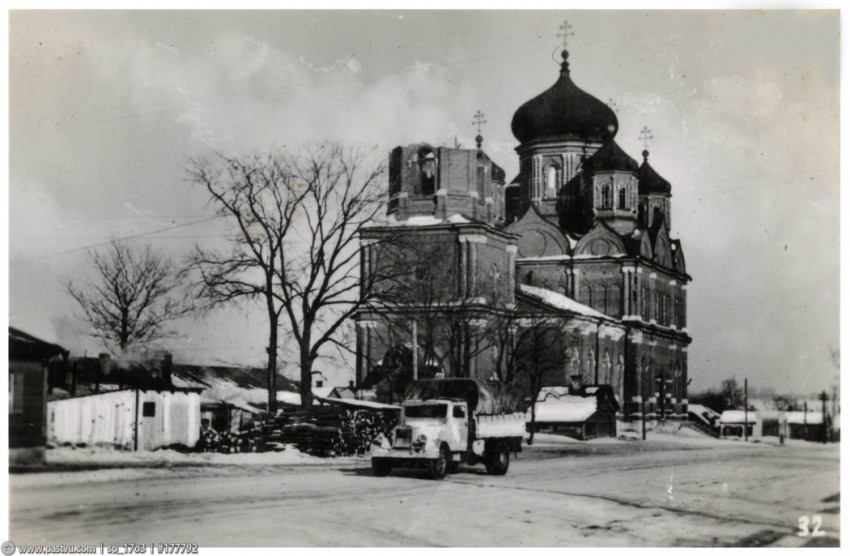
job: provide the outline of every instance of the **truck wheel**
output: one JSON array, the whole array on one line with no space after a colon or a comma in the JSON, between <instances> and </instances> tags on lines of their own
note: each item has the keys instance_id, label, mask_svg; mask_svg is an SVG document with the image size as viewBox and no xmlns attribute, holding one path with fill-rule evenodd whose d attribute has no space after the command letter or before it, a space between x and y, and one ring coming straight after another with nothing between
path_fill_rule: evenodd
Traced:
<instances>
[{"instance_id":1,"label":"truck wheel","mask_svg":"<svg viewBox=\"0 0 850 556\"><path fill-rule=\"evenodd\" d=\"M508 470L510 461L508 447L504 444L500 443L492 447L485 456L485 467L488 473L495 475L505 475Z\"/></svg>"},{"instance_id":2,"label":"truck wheel","mask_svg":"<svg viewBox=\"0 0 850 556\"><path fill-rule=\"evenodd\" d=\"M385 477L389 475L392 469L390 462L374 459L371 461L373 475L379 477Z\"/></svg>"},{"instance_id":3,"label":"truck wheel","mask_svg":"<svg viewBox=\"0 0 850 556\"><path fill-rule=\"evenodd\" d=\"M430 463L430 474L432 479L441 480L445 477L451 464L451 455L449 449L444 445L441 447L437 458Z\"/></svg>"}]
</instances>

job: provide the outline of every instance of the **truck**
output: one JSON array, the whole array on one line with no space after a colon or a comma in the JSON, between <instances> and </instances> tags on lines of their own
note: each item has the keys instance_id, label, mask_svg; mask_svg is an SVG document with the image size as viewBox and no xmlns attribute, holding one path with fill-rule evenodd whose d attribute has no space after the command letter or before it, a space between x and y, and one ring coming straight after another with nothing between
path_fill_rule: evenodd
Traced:
<instances>
[{"instance_id":1,"label":"truck","mask_svg":"<svg viewBox=\"0 0 850 556\"><path fill-rule=\"evenodd\" d=\"M455 472L459 465L483 463L488 473L502 476L508 472L511 451L515 454L522 451L522 440L525 434L525 414L521 399L503 390L496 385L489 385L473 379L433 379L414 382L406 393L402 406L399 424L393 429L388 437L381 435L373 441L371 463L373 474L380 477L388 476L394 468L407 467L425 468L433 479L442 480L448 472Z\"/></svg>"}]
</instances>

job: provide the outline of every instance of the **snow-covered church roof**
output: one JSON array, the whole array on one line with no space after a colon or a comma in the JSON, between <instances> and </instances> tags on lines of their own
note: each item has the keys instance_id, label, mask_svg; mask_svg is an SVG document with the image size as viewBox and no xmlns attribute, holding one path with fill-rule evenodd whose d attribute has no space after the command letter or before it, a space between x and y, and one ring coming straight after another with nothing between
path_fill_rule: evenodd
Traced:
<instances>
[{"instance_id":1,"label":"snow-covered church roof","mask_svg":"<svg viewBox=\"0 0 850 556\"><path fill-rule=\"evenodd\" d=\"M564 295L554 291L524 284L520 284L520 288L521 292L556 309L568 311L582 315L612 321L616 320L570 298Z\"/></svg>"}]
</instances>

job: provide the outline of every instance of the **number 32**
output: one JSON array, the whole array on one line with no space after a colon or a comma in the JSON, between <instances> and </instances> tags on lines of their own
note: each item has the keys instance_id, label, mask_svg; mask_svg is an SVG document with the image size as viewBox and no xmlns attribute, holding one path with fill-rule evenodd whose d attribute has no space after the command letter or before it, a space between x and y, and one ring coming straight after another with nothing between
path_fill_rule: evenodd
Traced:
<instances>
[{"instance_id":1,"label":"number 32","mask_svg":"<svg viewBox=\"0 0 850 556\"><path fill-rule=\"evenodd\" d=\"M796 534L801 537L809 537L807 536L817 537L824 536L825 532L821 529L822 523L822 519L820 515L815 515L809 518L809 516L803 515L798 518L799 532ZM812 527L811 532L809 528L810 523Z\"/></svg>"}]
</instances>

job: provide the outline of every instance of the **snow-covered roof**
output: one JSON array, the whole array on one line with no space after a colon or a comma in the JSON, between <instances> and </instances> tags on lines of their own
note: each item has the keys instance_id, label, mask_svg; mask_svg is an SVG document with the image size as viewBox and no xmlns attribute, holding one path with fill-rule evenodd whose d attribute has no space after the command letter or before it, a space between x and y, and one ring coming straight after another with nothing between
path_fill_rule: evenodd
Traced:
<instances>
[{"instance_id":1,"label":"snow-covered roof","mask_svg":"<svg viewBox=\"0 0 850 556\"><path fill-rule=\"evenodd\" d=\"M535 257L525 257L517 258L515 262L538 262L561 261L568 261L572 258L571 255L563 254L555 255Z\"/></svg>"},{"instance_id":2,"label":"snow-covered roof","mask_svg":"<svg viewBox=\"0 0 850 556\"><path fill-rule=\"evenodd\" d=\"M520 287L522 292L539 300L555 308L570 311L579 314L607 320L615 320L562 294L547 289L521 284Z\"/></svg>"},{"instance_id":3,"label":"snow-covered roof","mask_svg":"<svg viewBox=\"0 0 850 556\"><path fill-rule=\"evenodd\" d=\"M535 409L535 419L539 422L557 422L561 423L582 422L591 417L597 410L597 400L595 396L584 397L571 395L563 395L560 397L551 397L542 402L537 403Z\"/></svg>"},{"instance_id":4,"label":"snow-covered roof","mask_svg":"<svg viewBox=\"0 0 850 556\"><path fill-rule=\"evenodd\" d=\"M317 397L324 398L328 398L335 387L329 386L327 387L313 387L312 390L313 395Z\"/></svg>"},{"instance_id":5,"label":"snow-covered roof","mask_svg":"<svg viewBox=\"0 0 850 556\"><path fill-rule=\"evenodd\" d=\"M742 410L726 410L721 414L719 422L721 424L742 424L745 422L745 418L748 423L756 423L759 419L759 414L755 411L746 412Z\"/></svg>"},{"instance_id":6,"label":"snow-covered roof","mask_svg":"<svg viewBox=\"0 0 850 556\"><path fill-rule=\"evenodd\" d=\"M400 410L400 406L380 403L372 401L353 399L349 399L327 398L326 401L337 404L358 407L377 409L385 409Z\"/></svg>"},{"instance_id":7,"label":"snow-covered roof","mask_svg":"<svg viewBox=\"0 0 850 556\"><path fill-rule=\"evenodd\" d=\"M445 219L441 219L430 215L422 215L412 216L406 219L398 220L394 214L382 219L378 219L370 225L374 227L383 226L407 226L414 227L431 226L447 224L459 224L472 223L470 220L459 214L453 214Z\"/></svg>"},{"instance_id":8,"label":"snow-covered roof","mask_svg":"<svg viewBox=\"0 0 850 556\"><path fill-rule=\"evenodd\" d=\"M794 412L787 412L786 416L788 424L801 424L818 425L823 424L823 416L822 412L807 412L798 411Z\"/></svg>"},{"instance_id":9,"label":"snow-covered roof","mask_svg":"<svg viewBox=\"0 0 850 556\"><path fill-rule=\"evenodd\" d=\"M708 407L698 404L688 403L688 411L699 415L703 415L715 419L720 416L720 414Z\"/></svg>"}]
</instances>

